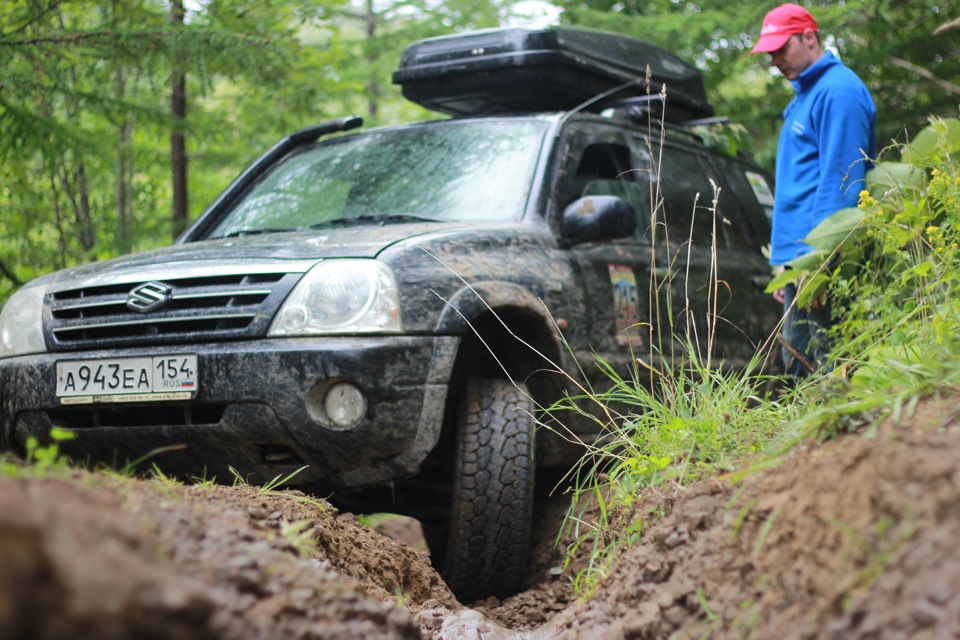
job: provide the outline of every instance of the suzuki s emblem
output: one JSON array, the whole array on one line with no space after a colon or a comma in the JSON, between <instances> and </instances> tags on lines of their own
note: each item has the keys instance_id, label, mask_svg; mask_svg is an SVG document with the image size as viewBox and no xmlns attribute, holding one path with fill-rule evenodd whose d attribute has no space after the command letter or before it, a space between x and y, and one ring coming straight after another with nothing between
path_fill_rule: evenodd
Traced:
<instances>
[{"instance_id":1,"label":"suzuki s emblem","mask_svg":"<svg viewBox=\"0 0 960 640\"><path fill-rule=\"evenodd\" d=\"M133 288L128 295L126 305L129 309L144 313L148 313L162 307L171 297L172 288L159 282L149 282Z\"/></svg>"}]
</instances>

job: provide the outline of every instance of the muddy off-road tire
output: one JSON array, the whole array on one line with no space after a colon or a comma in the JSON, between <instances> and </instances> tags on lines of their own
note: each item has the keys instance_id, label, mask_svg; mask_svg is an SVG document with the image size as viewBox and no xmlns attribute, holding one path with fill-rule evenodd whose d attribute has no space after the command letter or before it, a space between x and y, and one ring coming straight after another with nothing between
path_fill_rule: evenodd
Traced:
<instances>
[{"instance_id":1,"label":"muddy off-road tire","mask_svg":"<svg viewBox=\"0 0 960 640\"><path fill-rule=\"evenodd\" d=\"M464 603L491 596L503 597L515 594L522 586L525 574L534 498L534 463L532 454L534 431L533 404L524 387L500 379L475 379L469 381L459 414L452 506L445 555L439 571L455 595Z\"/></svg>"}]
</instances>

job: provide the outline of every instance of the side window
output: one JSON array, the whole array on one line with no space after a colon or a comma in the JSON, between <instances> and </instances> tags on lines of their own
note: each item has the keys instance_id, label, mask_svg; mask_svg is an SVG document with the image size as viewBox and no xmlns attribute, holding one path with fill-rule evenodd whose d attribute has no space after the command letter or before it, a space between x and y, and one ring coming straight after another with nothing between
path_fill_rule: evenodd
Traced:
<instances>
[{"instance_id":1,"label":"side window","mask_svg":"<svg viewBox=\"0 0 960 640\"><path fill-rule=\"evenodd\" d=\"M564 190L564 204L568 204L574 200L585 195L602 195L598 193L589 193L585 191L589 185L595 188L597 182L613 182L629 168L629 150L625 145L603 142L596 142L586 146L573 163L575 167L569 177L562 186Z\"/></svg>"},{"instance_id":2,"label":"side window","mask_svg":"<svg viewBox=\"0 0 960 640\"><path fill-rule=\"evenodd\" d=\"M565 155L556 185L557 201L561 210L578 198L593 195L610 195L622 198L630 204L638 218L638 237L649 225L649 199L646 176L642 182L638 178L637 159L632 156L624 135L618 130L594 130L585 128L571 133L566 146Z\"/></svg>"}]
</instances>

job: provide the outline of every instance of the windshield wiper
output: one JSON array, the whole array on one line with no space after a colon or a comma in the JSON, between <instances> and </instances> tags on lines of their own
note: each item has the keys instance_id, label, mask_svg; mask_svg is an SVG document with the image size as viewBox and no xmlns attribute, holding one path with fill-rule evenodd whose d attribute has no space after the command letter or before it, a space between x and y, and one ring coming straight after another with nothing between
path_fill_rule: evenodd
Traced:
<instances>
[{"instance_id":1,"label":"windshield wiper","mask_svg":"<svg viewBox=\"0 0 960 640\"><path fill-rule=\"evenodd\" d=\"M334 219L317 223L307 227L274 227L243 229L235 231L225 235L216 237L219 239L228 238L243 237L262 234L294 232L333 226L345 226L369 224L372 222L381 224L411 222L441 222L438 220L412 214L386 214L384 215L363 215L355 217Z\"/></svg>"},{"instance_id":2,"label":"windshield wiper","mask_svg":"<svg viewBox=\"0 0 960 640\"><path fill-rule=\"evenodd\" d=\"M310 226L313 228L321 228L329 226L348 226L358 224L368 224L372 222L381 224L411 222L440 222L440 220L412 214L386 214L382 215L364 215L346 218L341 218L320 222Z\"/></svg>"},{"instance_id":3,"label":"windshield wiper","mask_svg":"<svg viewBox=\"0 0 960 640\"><path fill-rule=\"evenodd\" d=\"M238 230L222 236L218 236L217 239L241 237L273 233L279 233L300 231L307 230L307 227L269 227L265 228L258 228Z\"/></svg>"}]
</instances>

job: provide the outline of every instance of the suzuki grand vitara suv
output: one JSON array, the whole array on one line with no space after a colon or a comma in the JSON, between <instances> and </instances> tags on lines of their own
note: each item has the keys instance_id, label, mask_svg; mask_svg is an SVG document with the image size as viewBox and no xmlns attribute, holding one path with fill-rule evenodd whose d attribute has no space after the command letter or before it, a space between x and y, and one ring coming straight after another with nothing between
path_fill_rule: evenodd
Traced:
<instances>
[{"instance_id":1,"label":"suzuki grand vitara suv","mask_svg":"<svg viewBox=\"0 0 960 640\"><path fill-rule=\"evenodd\" d=\"M775 324L780 311L762 292L770 273L760 249L768 240L771 179L749 160L705 144L696 127L710 125L712 113L698 71L660 48L611 34L556 28L502 29L425 40L407 47L394 78L406 97L452 118L360 131L361 119L348 116L289 135L245 171L173 246L49 274L25 285L6 303L0 316L0 432L5 448L22 452L29 436L44 442L54 426L76 435L61 446L78 459L120 464L140 459L178 476L261 483L303 469L291 481L356 511L406 513L421 519L435 564L461 600L512 594L522 587L538 472L569 467L598 435L595 423L542 412L586 376L600 389L605 385L596 357L622 371L638 357L654 362L688 345L671 341L711 314L720 318L710 339L716 363L743 364Z\"/></svg>"}]
</instances>

